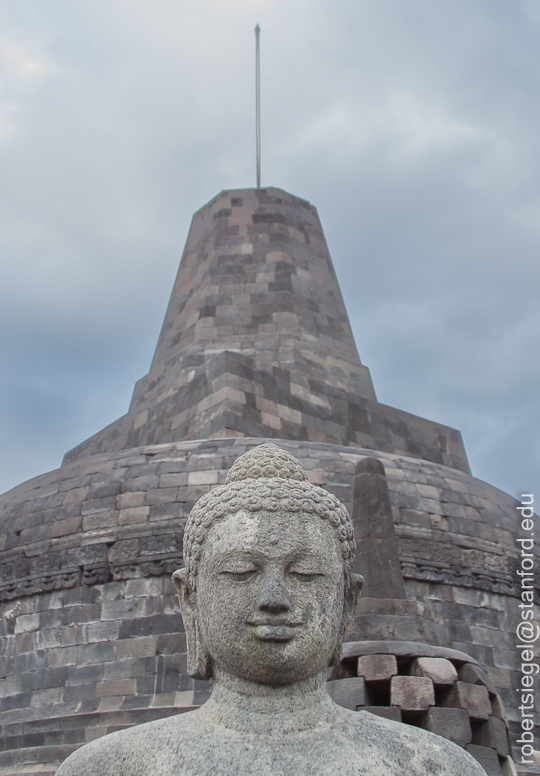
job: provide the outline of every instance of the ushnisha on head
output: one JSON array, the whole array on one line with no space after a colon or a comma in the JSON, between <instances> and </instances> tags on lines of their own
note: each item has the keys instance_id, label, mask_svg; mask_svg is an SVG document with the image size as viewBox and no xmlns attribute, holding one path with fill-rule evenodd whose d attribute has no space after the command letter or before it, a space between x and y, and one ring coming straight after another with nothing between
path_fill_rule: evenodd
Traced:
<instances>
[{"instance_id":1,"label":"ushnisha on head","mask_svg":"<svg viewBox=\"0 0 540 776\"><path fill-rule=\"evenodd\" d=\"M272 444L264 444L252 449L237 459L228 474L225 485L216 487L195 504L187 521L184 537L184 568L174 573L173 578L178 591L186 629L188 652L188 670L195 678L208 679L215 673L215 668L250 681L276 685L297 682L319 673L340 660L342 644L351 625L363 579L351 571L355 545L352 523L345 507L335 496L309 482L302 466L293 456Z\"/></svg>"}]
</instances>

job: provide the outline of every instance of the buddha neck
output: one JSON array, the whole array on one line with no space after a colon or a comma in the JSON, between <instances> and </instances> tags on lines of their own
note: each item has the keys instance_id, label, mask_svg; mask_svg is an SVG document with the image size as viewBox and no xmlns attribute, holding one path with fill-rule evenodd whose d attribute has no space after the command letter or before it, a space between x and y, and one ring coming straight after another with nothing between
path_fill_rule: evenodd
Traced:
<instances>
[{"instance_id":1,"label":"buddha neck","mask_svg":"<svg viewBox=\"0 0 540 776\"><path fill-rule=\"evenodd\" d=\"M292 684L274 686L252 682L229 674L217 668L214 672L214 687L211 697L198 713L209 720L230 729L260 735L293 732L298 732L330 724L336 710L325 689L326 672Z\"/></svg>"}]
</instances>

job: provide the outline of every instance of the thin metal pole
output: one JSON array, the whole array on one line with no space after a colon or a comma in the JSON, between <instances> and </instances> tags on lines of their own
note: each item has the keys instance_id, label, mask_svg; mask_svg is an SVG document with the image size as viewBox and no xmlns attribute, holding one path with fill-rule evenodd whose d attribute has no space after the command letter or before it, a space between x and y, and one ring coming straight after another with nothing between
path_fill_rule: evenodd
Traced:
<instances>
[{"instance_id":1,"label":"thin metal pole","mask_svg":"<svg viewBox=\"0 0 540 776\"><path fill-rule=\"evenodd\" d=\"M258 23L255 28L256 46L256 168L257 188L261 188L261 146L260 123L260 28Z\"/></svg>"}]
</instances>

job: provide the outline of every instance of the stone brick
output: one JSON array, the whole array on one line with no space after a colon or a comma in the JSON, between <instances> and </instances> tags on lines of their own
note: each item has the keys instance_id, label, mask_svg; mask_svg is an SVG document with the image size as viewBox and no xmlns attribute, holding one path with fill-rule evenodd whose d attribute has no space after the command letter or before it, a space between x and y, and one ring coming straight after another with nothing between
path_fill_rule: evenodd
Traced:
<instances>
[{"instance_id":1,"label":"stone brick","mask_svg":"<svg viewBox=\"0 0 540 776\"><path fill-rule=\"evenodd\" d=\"M363 677L368 683L373 682L390 681L390 679L398 673L397 661L395 656L382 654L360 656L358 659L357 670L358 675Z\"/></svg>"},{"instance_id":2,"label":"stone brick","mask_svg":"<svg viewBox=\"0 0 540 776\"><path fill-rule=\"evenodd\" d=\"M78 666L81 666L106 662L115 660L115 646L114 642L97 642L92 644L82 645L79 648Z\"/></svg>"},{"instance_id":3,"label":"stone brick","mask_svg":"<svg viewBox=\"0 0 540 776\"><path fill-rule=\"evenodd\" d=\"M147 505L166 504L174 503L177 499L177 488L158 488L147 492L145 502Z\"/></svg>"},{"instance_id":4,"label":"stone brick","mask_svg":"<svg viewBox=\"0 0 540 776\"><path fill-rule=\"evenodd\" d=\"M150 506L141 506L139 507L135 507L123 509L118 513L118 524L121 525L141 523L147 522L150 511Z\"/></svg>"},{"instance_id":5,"label":"stone brick","mask_svg":"<svg viewBox=\"0 0 540 776\"><path fill-rule=\"evenodd\" d=\"M109 512L115 509L116 499L113 495L109 497L106 497L97 499L93 499L85 501L82 507L81 512L83 516L104 512Z\"/></svg>"},{"instance_id":6,"label":"stone brick","mask_svg":"<svg viewBox=\"0 0 540 776\"><path fill-rule=\"evenodd\" d=\"M496 717L503 720L506 724L508 722L507 717L506 710L504 705L499 694L495 695L490 698L491 704L491 714Z\"/></svg>"},{"instance_id":7,"label":"stone brick","mask_svg":"<svg viewBox=\"0 0 540 776\"><path fill-rule=\"evenodd\" d=\"M506 725L502 720L492 716L486 721L482 723L475 729L472 742L480 746L494 748L500 756L507 756L509 753L509 746Z\"/></svg>"},{"instance_id":8,"label":"stone brick","mask_svg":"<svg viewBox=\"0 0 540 776\"><path fill-rule=\"evenodd\" d=\"M458 674L453 664L448 660L444 658L435 658L423 657L413 661L410 670L410 675L429 677L433 682L436 687L441 686L450 686L458 679Z\"/></svg>"},{"instance_id":9,"label":"stone brick","mask_svg":"<svg viewBox=\"0 0 540 776\"><path fill-rule=\"evenodd\" d=\"M126 600L110 601L104 602L102 606L102 620L123 620L130 619L134 617L144 617L146 613L146 602L144 598L131 598Z\"/></svg>"},{"instance_id":10,"label":"stone brick","mask_svg":"<svg viewBox=\"0 0 540 776\"><path fill-rule=\"evenodd\" d=\"M162 577L146 578L131 579L126 582L124 594L125 599L134 598L138 597L147 599L152 596L159 597L162 595L164 582ZM174 598L176 605L176 610L178 610L176 594L174 594ZM161 597L160 602L161 605Z\"/></svg>"},{"instance_id":11,"label":"stone brick","mask_svg":"<svg viewBox=\"0 0 540 776\"><path fill-rule=\"evenodd\" d=\"M159 479L159 488L181 487L186 486L188 482L188 476L187 472L182 472L180 473L170 473L161 475Z\"/></svg>"},{"instance_id":12,"label":"stone brick","mask_svg":"<svg viewBox=\"0 0 540 776\"><path fill-rule=\"evenodd\" d=\"M208 485L217 484L218 480L218 471L209 470L207 471L193 471L188 473L188 485L193 486Z\"/></svg>"},{"instance_id":13,"label":"stone brick","mask_svg":"<svg viewBox=\"0 0 540 776\"><path fill-rule=\"evenodd\" d=\"M153 656L156 652L156 639L153 635L146 637L142 637L129 639L119 640L116 645L116 653L119 660L127 658L137 658Z\"/></svg>"},{"instance_id":14,"label":"stone brick","mask_svg":"<svg viewBox=\"0 0 540 776\"><path fill-rule=\"evenodd\" d=\"M429 707L435 705L435 698L433 682L428 677L398 676L394 676L391 681L391 705L400 707L404 711L412 712L427 711Z\"/></svg>"},{"instance_id":15,"label":"stone brick","mask_svg":"<svg viewBox=\"0 0 540 776\"><path fill-rule=\"evenodd\" d=\"M496 752L494 749L476 745L474 744L469 744L466 748L469 753L479 762L486 772L487 776L503 776L503 772Z\"/></svg>"},{"instance_id":16,"label":"stone brick","mask_svg":"<svg viewBox=\"0 0 540 776\"><path fill-rule=\"evenodd\" d=\"M70 646L68 647L63 647L55 649L49 649L47 652L47 662L49 667L55 667L71 665L76 665L78 658L78 646Z\"/></svg>"},{"instance_id":17,"label":"stone brick","mask_svg":"<svg viewBox=\"0 0 540 776\"><path fill-rule=\"evenodd\" d=\"M421 726L429 731L446 738L452 741L462 747L464 747L472 741L472 732L469 715L465 709L433 707L428 710L428 712L422 720Z\"/></svg>"},{"instance_id":18,"label":"stone brick","mask_svg":"<svg viewBox=\"0 0 540 776\"><path fill-rule=\"evenodd\" d=\"M74 488L69 490L66 494L63 503L65 505L73 503L78 503L84 501L89 488L87 487L82 487L80 488Z\"/></svg>"},{"instance_id":19,"label":"stone brick","mask_svg":"<svg viewBox=\"0 0 540 776\"><path fill-rule=\"evenodd\" d=\"M62 520L57 520L52 526L51 536L55 538L68 535L73 534L80 530L82 519L81 517L74 517Z\"/></svg>"},{"instance_id":20,"label":"stone brick","mask_svg":"<svg viewBox=\"0 0 540 776\"><path fill-rule=\"evenodd\" d=\"M122 679L139 678L146 675L147 658L128 658L126 659L118 659L114 661L105 663L103 669L103 681Z\"/></svg>"},{"instance_id":21,"label":"stone brick","mask_svg":"<svg viewBox=\"0 0 540 776\"><path fill-rule=\"evenodd\" d=\"M95 691L96 697L126 695L134 695L137 690L137 683L135 679L117 679L97 683Z\"/></svg>"},{"instance_id":22,"label":"stone brick","mask_svg":"<svg viewBox=\"0 0 540 776\"><path fill-rule=\"evenodd\" d=\"M479 666L468 663L461 666L459 670L459 679L461 681L473 684L483 684L487 689L489 693L496 694L496 690L494 685L485 671Z\"/></svg>"},{"instance_id":23,"label":"stone brick","mask_svg":"<svg viewBox=\"0 0 540 776\"><path fill-rule=\"evenodd\" d=\"M466 709L473 720L487 720L490 715L491 709L491 705L487 689L483 686L457 681L444 697L441 702L441 706Z\"/></svg>"},{"instance_id":24,"label":"stone brick","mask_svg":"<svg viewBox=\"0 0 540 776\"><path fill-rule=\"evenodd\" d=\"M108 512L98 512L100 513L86 515L83 519L82 523L83 531L87 532L98 529L109 528L116 525L118 513L114 511Z\"/></svg>"},{"instance_id":25,"label":"stone brick","mask_svg":"<svg viewBox=\"0 0 540 776\"><path fill-rule=\"evenodd\" d=\"M103 664L85 665L84 666L76 665L68 667L67 684L74 685L95 683L101 681L103 677Z\"/></svg>"},{"instance_id":26,"label":"stone brick","mask_svg":"<svg viewBox=\"0 0 540 776\"><path fill-rule=\"evenodd\" d=\"M119 510L143 506L145 502L146 492L144 491L136 492L138 491L130 491L132 492L123 493L118 495L116 501L116 508Z\"/></svg>"},{"instance_id":27,"label":"stone brick","mask_svg":"<svg viewBox=\"0 0 540 776\"><path fill-rule=\"evenodd\" d=\"M36 631L39 629L40 621L40 614L25 614L16 618L14 634L21 634Z\"/></svg>"},{"instance_id":28,"label":"stone brick","mask_svg":"<svg viewBox=\"0 0 540 776\"><path fill-rule=\"evenodd\" d=\"M92 622L88 624L86 631L86 635L89 645L97 641L113 641L118 638L118 632L120 628L120 623L118 622L108 621L110 622Z\"/></svg>"},{"instance_id":29,"label":"stone brick","mask_svg":"<svg viewBox=\"0 0 540 776\"><path fill-rule=\"evenodd\" d=\"M349 678L326 682L326 688L328 693L334 702L340 706L354 711L358 707L367 705L369 701L364 679L360 677Z\"/></svg>"},{"instance_id":30,"label":"stone brick","mask_svg":"<svg viewBox=\"0 0 540 776\"><path fill-rule=\"evenodd\" d=\"M86 498L87 500L91 500L104 498L118 495L121 490L121 481L116 480L106 482L102 482L98 484L92 484L88 491Z\"/></svg>"}]
</instances>

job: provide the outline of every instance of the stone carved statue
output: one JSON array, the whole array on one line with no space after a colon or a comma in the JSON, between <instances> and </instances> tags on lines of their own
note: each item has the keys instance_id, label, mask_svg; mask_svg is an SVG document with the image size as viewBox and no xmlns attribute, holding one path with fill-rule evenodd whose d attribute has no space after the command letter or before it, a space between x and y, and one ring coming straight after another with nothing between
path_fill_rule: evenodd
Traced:
<instances>
[{"instance_id":1,"label":"stone carved statue","mask_svg":"<svg viewBox=\"0 0 540 776\"><path fill-rule=\"evenodd\" d=\"M430 733L364 712L352 712L335 705L324 689L327 668L340 659L342 642L353 619L363 578L350 573L355 541L348 512L335 496L310 484L298 460L275 446L264 444L239 457L229 472L226 483L203 496L195 505L187 522L184 541L185 568L174 573L187 635L189 672L196 678L215 680L212 696L200 709L116 732L87 744L66 759L56 776L241 776L249 774L284 776L451 776L485 776L485 772L469 754L451 742Z\"/></svg>"}]
</instances>

